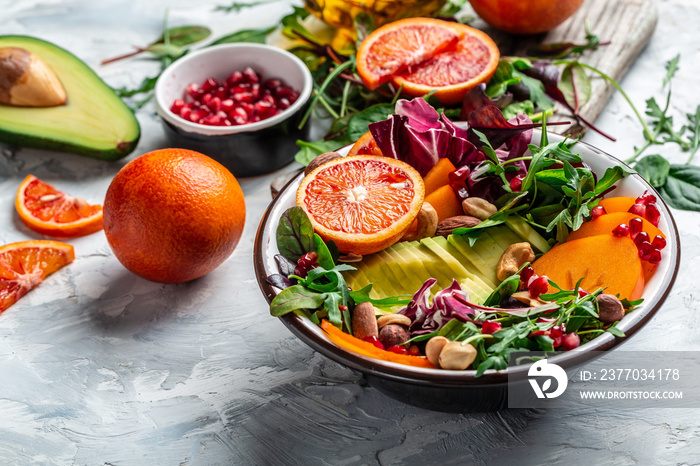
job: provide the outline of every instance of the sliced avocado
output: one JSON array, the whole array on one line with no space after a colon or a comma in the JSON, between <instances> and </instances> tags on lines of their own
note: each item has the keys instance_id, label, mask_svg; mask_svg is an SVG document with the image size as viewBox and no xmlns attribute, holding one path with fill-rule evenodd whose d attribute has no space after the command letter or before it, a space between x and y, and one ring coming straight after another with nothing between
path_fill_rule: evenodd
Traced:
<instances>
[{"instance_id":1,"label":"sliced avocado","mask_svg":"<svg viewBox=\"0 0 700 466\"><path fill-rule=\"evenodd\" d=\"M521 218L517 216L510 216L505 224L513 231L517 234L524 240L530 242L533 247L543 253L548 251L551 247L547 240L546 240L526 222Z\"/></svg>"},{"instance_id":2,"label":"sliced avocado","mask_svg":"<svg viewBox=\"0 0 700 466\"><path fill-rule=\"evenodd\" d=\"M496 284L492 283L489 279L481 274L481 273L468 258L461 253L457 248L444 237L433 237L434 240L464 266L469 273L469 278L484 288L492 290L496 287Z\"/></svg>"},{"instance_id":3,"label":"sliced avocado","mask_svg":"<svg viewBox=\"0 0 700 466\"><path fill-rule=\"evenodd\" d=\"M59 79L67 94L67 104L51 107L19 107L0 104L0 142L18 146L69 152L104 160L117 160L131 153L135 148L140 136L140 126L133 113L122 101L86 64L69 52L55 45L37 38L26 36L6 35L0 37L0 48L13 47L24 49L36 55L50 67Z\"/></svg>"},{"instance_id":4,"label":"sliced avocado","mask_svg":"<svg viewBox=\"0 0 700 466\"><path fill-rule=\"evenodd\" d=\"M470 246L467 240L460 235L448 235L448 242L450 243L456 248L476 266L480 272L480 275L493 283L499 283L496 276L495 266L489 264L479 252L477 245L480 241L484 242L482 238L478 239L473 248Z\"/></svg>"},{"instance_id":5,"label":"sliced avocado","mask_svg":"<svg viewBox=\"0 0 700 466\"><path fill-rule=\"evenodd\" d=\"M406 283L405 287L413 290L408 294L413 294L421 287L423 283L422 279L413 268L413 264L408 262L393 246L383 251L390 256L398 268L400 268L406 277ZM402 250L402 247L397 248Z\"/></svg>"},{"instance_id":6,"label":"sliced avocado","mask_svg":"<svg viewBox=\"0 0 700 466\"><path fill-rule=\"evenodd\" d=\"M394 296L398 294L395 289L385 270L383 270L383 261L374 254L363 257L363 265L361 269L365 274L370 283L373 283L373 286L380 295L385 296Z\"/></svg>"}]
</instances>

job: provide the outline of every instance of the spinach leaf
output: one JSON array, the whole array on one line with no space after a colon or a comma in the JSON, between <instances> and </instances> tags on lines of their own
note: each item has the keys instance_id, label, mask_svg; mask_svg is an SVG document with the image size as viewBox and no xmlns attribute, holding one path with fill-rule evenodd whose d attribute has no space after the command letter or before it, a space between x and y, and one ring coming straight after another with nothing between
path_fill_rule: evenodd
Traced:
<instances>
[{"instance_id":1,"label":"spinach leaf","mask_svg":"<svg viewBox=\"0 0 700 466\"><path fill-rule=\"evenodd\" d=\"M664 200L671 206L675 208L693 211L700 211L700 167L692 165L680 165L672 164L669 169L669 173L665 183L659 190Z\"/></svg>"},{"instance_id":2,"label":"spinach leaf","mask_svg":"<svg viewBox=\"0 0 700 466\"><path fill-rule=\"evenodd\" d=\"M352 141L356 141L369 130L368 125L380 121L387 119L390 114L394 113L395 105L392 103L382 103L373 105L353 115L349 120L347 132L348 138Z\"/></svg>"},{"instance_id":3,"label":"spinach leaf","mask_svg":"<svg viewBox=\"0 0 700 466\"><path fill-rule=\"evenodd\" d=\"M293 285L280 292L272 301L270 307L270 312L272 316L278 317L297 310L304 309L311 310L316 309L322 306L327 296L308 289L301 285Z\"/></svg>"},{"instance_id":4,"label":"spinach leaf","mask_svg":"<svg viewBox=\"0 0 700 466\"><path fill-rule=\"evenodd\" d=\"M276 234L278 248L281 254L288 259L296 262L301 255L314 250L314 234L312 225L307 215L302 208L298 206L294 206L283 213L280 219Z\"/></svg>"},{"instance_id":5,"label":"spinach leaf","mask_svg":"<svg viewBox=\"0 0 700 466\"><path fill-rule=\"evenodd\" d=\"M323 240L318 234L314 233L313 237L314 243L314 249L318 256L318 264L322 267L326 269L332 269L335 265L333 257L330 250L326 244Z\"/></svg>"},{"instance_id":6,"label":"spinach leaf","mask_svg":"<svg viewBox=\"0 0 700 466\"><path fill-rule=\"evenodd\" d=\"M345 146L351 142L349 138L343 137L342 139L322 140L310 142L299 140L296 143L300 150L294 157L296 162L304 166L308 165L315 157L323 153L334 151L341 147Z\"/></svg>"},{"instance_id":7,"label":"spinach leaf","mask_svg":"<svg viewBox=\"0 0 700 466\"><path fill-rule=\"evenodd\" d=\"M655 154L644 157L635 164L635 170L643 177L654 187L658 189L664 186L668 177L670 169L670 162L660 155Z\"/></svg>"}]
</instances>

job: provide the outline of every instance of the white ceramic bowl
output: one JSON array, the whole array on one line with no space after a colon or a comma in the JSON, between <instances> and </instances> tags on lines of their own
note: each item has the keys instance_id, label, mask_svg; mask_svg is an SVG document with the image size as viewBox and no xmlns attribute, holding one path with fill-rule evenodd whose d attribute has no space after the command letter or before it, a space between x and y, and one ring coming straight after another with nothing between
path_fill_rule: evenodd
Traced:
<instances>
[{"instance_id":1,"label":"white ceramic bowl","mask_svg":"<svg viewBox=\"0 0 700 466\"><path fill-rule=\"evenodd\" d=\"M369 383L385 393L410 404L441 411L487 411L507 407L507 384L510 376L523 379L527 374L528 365L510 367L500 371L489 370L477 379L475 370L453 371L412 367L351 353L333 344L319 326L294 312L281 317L284 324L297 336L314 349L335 360L364 373ZM565 368L576 367L597 356L600 351L612 349L634 335L659 309L665 300L675 280L680 260L680 245L678 231L669 208L656 192L661 217L659 227L667 236L667 245L663 251L663 258L653 277L646 285L642 296L644 302L620 321L616 327L626 333L626 338L618 338L607 332L571 351L557 354L549 360ZM303 176L299 175L286 186L269 207L261 222L255 242L254 260L258 282L269 303L279 291L266 282L266 276L278 272L274 257L278 252L275 235L280 215L290 207L296 205L296 191ZM583 160L600 176L609 167L623 164L619 160L585 143L578 143L572 150L580 154ZM611 195L637 197L647 190L655 193L654 189L639 175L630 175L621 180ZM549 134L550 143L564 140L559 135ZM539 143L540 131L534 131L532 144ZM350 148L345 148L343 154Z\"/></svg>"},{"instance_id":2,"label":"white ceramic bowl","mask_svg":"<svg viewBox=\"0 0 700 466\"><path fill-rule=\"evenodd\" d=\"M312 76L302 61L294 55L277 47L252 43L237 43L212 46L189 54L177 60L162 73L155 86L155 97L157 108L167 135L174 147L181 147L199 151L219 161L230 169L237 176L251 176L271 172L290 162L296 150L296 139L308 139L308 126L297 128L307 107L313 86ZM278 78L300 93L299 98L288 108L276 115L257 122L235 126L208 126L185 120L169 111L172 104L176 99L182 99L187 86L192 83L200 84L210 77L220 81L226 79L235 70L241 71L249 65L265 79Z\"/></svg>"}]
</instances>

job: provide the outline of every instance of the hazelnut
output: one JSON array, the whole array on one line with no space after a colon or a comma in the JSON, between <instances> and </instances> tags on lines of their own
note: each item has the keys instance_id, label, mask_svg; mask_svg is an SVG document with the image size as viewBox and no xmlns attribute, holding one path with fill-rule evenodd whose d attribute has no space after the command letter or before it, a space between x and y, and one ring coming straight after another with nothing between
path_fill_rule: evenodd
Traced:
<instances>
[{"instance_id":1,"label":"hazelnut","mask_svg":"<svg viewBox=\"0 0 700 466\"><path fill-rule=\"evenodd\" d=\"M625 314L624 308L620 300L615 296L610 294L602 293L597 298L599 314L599 318L602 322L609 323L617 322L623 318Z\"/></svg>"},{"instance_id":2,"label":"hazelnut","mask_svg":"<svg viewBox=\"0 0 700 466\"><path fill-rule=\"evenodd\" d=\"M407 328L401 325L393 324L383 326L379 333L379 341L387 348L405 343L410 337Z\"/></svg>"}]
</instances>

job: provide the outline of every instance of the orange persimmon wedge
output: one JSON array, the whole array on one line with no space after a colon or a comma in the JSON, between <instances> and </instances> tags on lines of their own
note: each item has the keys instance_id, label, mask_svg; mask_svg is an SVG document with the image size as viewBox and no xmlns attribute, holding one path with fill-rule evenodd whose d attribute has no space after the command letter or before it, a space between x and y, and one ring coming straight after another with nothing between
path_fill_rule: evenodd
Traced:
<instances>
[{"instance_id":1,"label":"orange persimmon wedge","mask_svg":"<svg viewBox=\"0 0 700 466\"><path fill-rule=\"evenodd\" d=\"M438 223L448 218L460 215L463 215L462 205L459 199L450 185L445 185L440 187L425 197L425 202L429 203L436 211L438 215Z\"/></svg>"},{"instance_id":2,"label":"orange persimmon wedge","mask_svg":"<svg viewBox=\"0 0 700 466\"><path fill-rule=\"evenodd\" d=\"M449 184L449 174L455 171L457 169L448 158L440 158L436 164L432 167L424 177L425 189L425 195L427 196L441 187Z\"/></svg>"},{"instance_id":3,"label":"orange persimmon wedge","mask_svg":"<svg viewBox=\"0 0 700 466\"><path fill-rule=\"evenodd\" d=\"M630 197L613 197L600 200L598 205L604 207L607 213L622 212L627 212L636 202L636 198Z\"/></svg>"},{"instance_id":4,"label":"orange persimmon wedge","mask_svg":"<svg viewBox=\"0 0 700 466\"><path fill-rule=\"evenodd\" d=\"M355 353L372 358L418 367L429 368L436 368L425 357L399 354L384 350L378 348L371 343L364 341L344 332L333 325L329 321L324 319L321 323L322 328L333 343L342 348Z\"/></svg>"},{"instance_id":5,"label":"orange persimmon wedge","mask_svg":"<svg viewBox=\"0 0 700 466\"><path fill-rule=\"evenodd\" d=\"M535 274L546 276L564 290L573 289L579 279L583 278L580 287L585 290L591 292L603 287L606 293L617 295L622 299L636 300L641 296L645 282L642 266L637 247L629 237L617 237L609 233L572 240L555 246L532 264ZM550 286L548 292L552 293L557 290Z\"/></svg>"},{"instance_id":6,"label":"orange persimmon wedge","mask_svg":"<svg viewBox=\"0 0 700 466\"><path fill-rule=\"evenodd\" d=\"M584 223L578 230L571 232L567 240L570 241L590 236L605 234L611 234L614 228L623 223L629 225L630 220L637 217L641 218L635 214L627 212L613 212L601 216L595 219ZM642 231L646 231L652 241L656 235L666 238L663 232L645 219L642 218L643 223Z\"/></svg>"}]
</instances>

